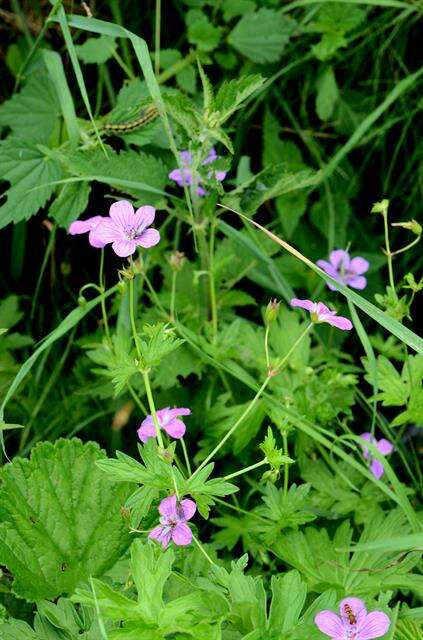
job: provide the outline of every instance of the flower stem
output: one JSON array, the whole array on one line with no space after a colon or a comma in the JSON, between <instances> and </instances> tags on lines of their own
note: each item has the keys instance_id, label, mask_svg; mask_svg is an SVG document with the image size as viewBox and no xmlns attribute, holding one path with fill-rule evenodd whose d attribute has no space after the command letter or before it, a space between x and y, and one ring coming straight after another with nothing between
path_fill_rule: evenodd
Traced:
<instances>
[{"instance_id":1,"label":"flower stem","mask_svg":"<svg viewBox=\"0 0 423 640\"><path fill-rule=\"evenodd\" d=\"M288 492L289 480L289 464L285 462L284 467L284 484L283 489L284 497L286 497ZM287 434L283 432L282 434L284 455L289 456L288 443Z\"/></svg>"},{"instance_id":2,"label":"flower stem","mask_svg":"<svg viewBox=\"0 0 423 640\"><path fill-rule=\"evenodd\" d=\"M285 355L276 366L274 370L274 374L279 373L282 368L286 363L288 359L298 345L312 328L314 323L312 321L300 335Z\"/></svg>"},{"instance_id":3,"label":"flower stem","mask_svg":"<svg viewBox=\"0 0 423 640\"><path fill-rule=\"evenodd\" d=\"M188 474L191 475L192 472L189 458L185 442L183 436L180 440L181 446L183 451L184 457L185 462Z\"/></svg>"},{"instance_id":4,"label":"flower stem","mask_svg":"<svg viewBox=\"0 0 423 640\"><path fill-rule=\"evenodd\" d=\"M128 380L127 385L128 389L135 402L144 415L145 415L149 414L146 408L142 402L138 397L134 389L129 381Z\"/></svg>"},{"instance_id":5,"label":"flower stem","mask_svg":"<svg viewBox=\"0 0 423 640\"><path fill-rule=\"evenodd\" d=\"M129 282L129 302L130 320L133 337L138 358L140 361L142 358L142 356L138 342L138 336L136 326L134 296L134 279L132 278Z\"/></svg>"},{"instance_id":6,"label":"flower stem","mask_svg":"<svg viewBox=\"0 0 423 640\"><path fill-rule=\"evenodd\" d=\"M176 289L176 285L177 271L172 272L172 287L171 291L170 310L170 318L171 322L174 322L175 318L175 307Z\"/></svg>"},{"instance_id":7,"label":"flower stem","mask_svg":"<svg viewBox=\"0 0 423 640\"><path fill-rule=\"evenodd\" d=\"M390 246L389 236L388 219L388 211L385 207L382 212L384 223L384 230L386 253L388 264L389 280L394 296L397 297L396 294L394 279L393 271L392 258L393 254L391 253Z\"/></svg>"},{"instance_id":8,"label":"flower stem","mask_svg":"<svg viewBox=\"0 0 423 640\"><path fill-rule=\"evenodd\" d=\"M154 66L156 78L159 74L160 70L160 42L161 20L161 0L156 0L155 17L155 55Z\"/></svg>"},{"instance_id":9,"label":"flower stem","mask_svg":"<svg viewBox=\"0 0 423 640\"><path fill-rule=\"evenodd\" d=\"M160 448L163 449L165 448L157 415L153 397L149 377L148 372L145 371L142 373L143 377L146 391L149 407L153 421L156 431L156 437Z\"/></svg>"},{"instance_id":10,"label":"flower stem","mask_svg":"<svg viewBox=\"0 0 423 640\"><path fill-rule=\"evenodd\" d=\"M259 462L244 468L226 476L224 476L223 480L228 480L253 470L265 464L269 464L267 458L265 458Z\"/></svg>"},{"instance_id":11,"label":"flower stem","mask_svg":"<svg viewBox=\"0 0 423 640\"><path fill-rule=\"evenodd\" d=\"M269 333L270 329L270 325L268 323L265 330L264 344L266 360L266 367L268 372L270 368L270 361L268 343Z\"/></svg>"},{"instance_id":12,"label":"flower stem","mask_svg":"<svg viewBox=\"0 0 423 640\"><path fill-rule=\"evenodd\" d=\"M105 300L102 296L100 301L103 321L103 323L107 341L111 349L113 348L108 322ZM105 290L104 264L104 248L101 248L100 260L99 279L100 294L103 296Z\"/></svg>"},{"instance_id":13,"label":"flower stem","mask_svg":"<svg viewBox=\"0 0 423 640\"><path fill-rule=\"evenodd\" d=\"M212 324L213 338L216 338L218 329L218 318L217 309L216 294L214 274L214 252L215 230L215 223L213 222L211 226L210 235L210 242L209 265L209 276L210 298L211 316Z\"/></svg>"},{"instance_id":14,"label":"flower stem","mask_svg":"<svg viewBox=\"0 0 423 640\"><path fill-rule=\"evenodd\" d=\"M199 549L203 554L211 565L216 566L216 564L210 557L203 546L193 533L193 539Z\"/></svg>"}]
</instances>

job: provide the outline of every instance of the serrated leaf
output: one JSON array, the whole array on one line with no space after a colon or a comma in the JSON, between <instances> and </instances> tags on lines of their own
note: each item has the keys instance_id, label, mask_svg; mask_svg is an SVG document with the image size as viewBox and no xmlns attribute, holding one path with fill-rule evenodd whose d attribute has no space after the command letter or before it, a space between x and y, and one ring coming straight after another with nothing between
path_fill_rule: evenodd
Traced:
<instances>
[{"instance_id":1,"label":"serrated leaf","mask_svg":"<svg viewBox=\"0 0 423 640\"><path fill-rule=\"evenodd\" d=\"M172 118L182 127L190 138L194 138L198 135L201 125L201 117L191 100L184 95L180 93L179 94L163 96L167 111Z\"/></svg>"},{"instance_id":2,"label":"serrated leaf","mask_svg":"<svg viewBox=\"0 0 423 640\"><path fill-rule=\"evenodd\" d=\"M256 63L275 62L279 59L296 26L296 22L292 19L277 12L263 7L254 13L249 13L243 16L229 35L228 42L238 51Z\"/></svg>"},{"instance_id":3,"label":"serrated leaf","mask_svg":"<svg viewBox=\"0 0 423 640\"><path fill-rule=\"evenodd\" d=\"M128 493L127 485L111 485L96 466L95 462L106 457L95 442L84 444L77 439L69 440L60 439L55 444L43 443L33 448L30 460L18 458L3 468L0 495L2 522L0 526L0 562L8 567L14 576L13 590L16 594L29 600L44 598L52 599L63 593L72 593L77 583L91 576L100 576L114 564L129 544L130 538L126 531L119 511Z\"/></svg>"},{"instance_id":4,"label":"serrated leaf","mask_svg":"<svg viewBox=\"0 0 423 640\"><path fill-rule=\"evenodd\" d=\"M0 229L12 222L16 223L28 219L44 206L57 187L49 183L59 180L62 176L62 169L58 162L45 153L43 148L33 140L20 140L8 138L5 142L0 142L0 174L4 180L8 180L12 185L3 195L7 196L7 202L0 207Z\"/></svg>"},{"instance_id":5,"label":"serrated leaf","mask_svg":"<svg viewBox=\"0 0 423 640\"><path fill-rule=\"evenodd\" d=\"M319 117L322 121L326 121L332 116L339 94L333 67L330 66L326 68L320 77L317 84L316 107L316 111Z\"/></svg>"},{"instance_id":6,"label":"serrated leaf","mask_svg":"<svg viewBox=\"0 0 423 640\"><path fill-rule=\"evenodd\" d=\"M205 14L197 10L191 10L187 16L188 34L188 41L192 44L196 45L199 50L207 52L214 50L218 45L221 39L222 29L213 25Z\"/></svg>"},{"instance_id":7,"label":"serrated leaf","mask_svg":"<svg viewBox=\"0 0 423 640\"><path fill-rule=\"evenodd\" d=\"M220 87L213 102L211 103L209 119L214 121L214 126L223 124L242 104L246 99L264 83L264 79L261 75L255 74L245 75L240 78L224 82Z\"/></svg>"},{"instance_id":8,"label":"serrated leaf","mask_svg":"<svg viewBox=\"0 0 423 640\"><path fill-rule=\"evenodd\" d=\"M102 35L99 37L93 37L89 38L81 45L75 45L75 49L78 57L83 63L92 63L101 64L112 58L117 46L115 38L107 35Z\"/></svg>"},{"instance_id":9,"label":"serrated leaf","mask_svg":"<svg viewBox=\"0 0 423 640\"><path fill-rule=\"evenodd\" d=\"M307 586L301 579L300 573L296 571L290 571L282 575L273 576L271 581L272 599L269 614L269 633L276 637L283 636L294 628L297 624L307 596Z\"/></svg>"},{"instance_id":10,"label":"serrated leaf","mask_svg":"<svg viewBox=\"0 0 423 640\"><path fill-rule=\"evenodd\" d=\"M86 210L91 189L89 183L81 182L79 183L68 183L63 185L58 195L49 208L49 215L61 226L66 228Z\"/></svg>"},{"instance_id":11,"label":"serrated leaf","mask_svg":"<svg viewBox=\"0 0 423 640\"><path fill-rule=\"evenodd\" d=\"M222 6L223 12L223 17L225 21L229 21L234 17L248 13L254 12L256 7L256 3L252 0L225 0L225 2Z\"/></svg>"},{"instance_id":12,"label":"serrated leaf","mask_svg":"<svg viewBox=\"0 0 423 640\"><path fill-rule=\"evenodd\" d=\"M14 138L28 141L47 142L54 128L55 123L60 114L60 107L54 87L46 73L36 73L30 77L20 92L15 94L0 106L0 126L10 127Z\"/></svg>"}]
</instances>

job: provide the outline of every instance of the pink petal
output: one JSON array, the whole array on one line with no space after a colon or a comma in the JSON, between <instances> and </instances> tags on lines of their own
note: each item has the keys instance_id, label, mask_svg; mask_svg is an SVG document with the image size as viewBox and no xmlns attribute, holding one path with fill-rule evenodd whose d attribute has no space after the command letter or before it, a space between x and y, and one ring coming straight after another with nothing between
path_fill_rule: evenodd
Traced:
<instances>
[{"instance_id":1,"label":"pink petal","mask_svg":"<svg viewBox=\"0 0 423 640\"><path fill-rule=\"evenodd\" d=\"M340 316L329 316L325 315L321 316L321 320L333 326L342 330L351 330L353 326L350 320L344 317Z\"/></svg>"},{"instance_id":2,"label":"pink petal","mask_svg":"<svg viewBox=\"0 0 423 640\"><path fill-rule=\"evenodd\" d=\"M98 240L106 244L122 239L124 236L123 231L116 223L111 220L111 218L107 217L102 220L95 228L95 235Z\"/></svg>"},{"instance_id":3,"label":"pink petal","mask_svg":"<svg viewBox=\"0 0 423 640\"><path fill-rule=\"evenodd\" d=\"M349 270L357 275L361 275L366 272L368 271L370 265L368 261L365 259L361 257L356 257L351 260Z\"/></svg>"},{"instance_id":4,"label":"pink petal","mask_svg":"<svg viewBox=\"0 0 423 640\"><path fill-rule=\"evenodd\" d=\"M155 208L149 205L145 205L136 210L135 215L134 213L132 224L134 228L138 229L139 233L140 233L149 226L153 223L155 216Z\"/></svg>"},{"instance_id":5,"label":"pink petal","mask_svg":"<svg viewBox=\"0 0 423 640\"><path fill-rule=\"evenodd\" d=\"M172 495L167 497L162 500L158 508L160 514L166 518L172 520L178 520L177 503L177 498L176 493Z\"/></svg>"},{"instance_id":6,"label":"pink petal","mask_svg":"<svg viewBox=\"0 0 423 640\"><path fill-rule=\"evenodd\" d=\"M192 164L192 154L188 151L183 151L181 152L180 153L180 158L181 164L185 167L186 167Z\"/></svg>"},{"instance_id":7,"label":"pink petal","mask_svg":"<svg viewBox=\"0 0 423 640\"><path fill-rule=\"evenodd\" d=\"M340 281L340 277L338 272L332 264L324 260L318 260L316 263L323 271L336 280ZM328 285L329 287L329 283L327 283ZM331 287L333 287L334 288L332 284Z\"/></svg>"},{"instance_id":8,"label":"pink petal","mask_svg":"<svg viewBox=\"0 0 423 640\"><path fill-rule=\"evenodd\" d=\"M168 177L176 182L179 186L190 185L192 182L192 174L191 170L187 168L183 168L182 170L178 169L175 169L171 172L170 172Z\"/></svg>"},{"instance_id":9,"label":"pink petal","mask_svg":"<svg viewBox=\"0 0 423 640\"><path fill-rule=\"evenodd\" d=\"M317 303L316 312L319 317L324 315L331 316L335 315L336 313L337 312L333 311L327 307L324 303L320 302Z\"/></svg>"},{"instance_id":10,"label":"pink petal","mask_svg":"<svg viewBox=\"0 0 423 640\"><path fill-rule=\"evenodd\" d=\"M164 408L156 411L156 415L160 426L162 426L168 422L171 418L170 411L170 407L166 407ZM149 416L150 420L152 420L152 416Z\"/></svg>"},{"instance_id":11,"label":"pink petal","mask_svg":"<svg viewBox=\"0 0 423 640\"><path fill-rule=\"evenodd\" d=\"M207 195L207 193L205 189L203 187L199 186L198 185L197 191L197 195L202 197L206 195Z\"/></svg>"},{"instance_id":12,"label":"pink petal","mask_svg":"<svg viewBox=\"0 0 423 640\"><path fill-rule=\"evenodd\" d=\"M150 438L156 438L156 430L153 422L151 416L148 416L141 424L137 432L139 437L141 441L145 443Z\"/></svg>"},{"instance_id":13,"label":"pink petal","mask_svg":"<svg viewBox=\"0 0 423 640\"><path fill-rule=\"evenodd\" d=\"M391 442L384 438L381 438L377 443L377 448L379 452L383 455L389 455L394 450L394 446Z\"/></svg>"},{"instance_id":14,"label":"pink petal","mask_svg":"<svg viewBox=\"0 0 423 640\"><path fill-rule=\"evenodd\" d=\"M98 225L101 220L103 220L103 216L94 216L83 221L81 220L77 220L72 223L69 228L69 233L72 235L76 235L84 233L91 231L94 227Z\"/></svg>"},{"instance_id":15,"label":"pink petal","mask_svg":"<svg viewBox=\"0 0 423 640\"><path fill-rule=\"evenodd\" d=\"M168 414L170 419L172 419L180 416L184 416L191 415L191 410L188 408L175 408L173 409L169 409L169 410Z\"/></svg>"},{"instance_id":16,"label":"pink petal","mask_svg":"<svg viewBox=\"0 0 423 640\"><path fill-rule=\"evenodd\" d=\"M315 309L315 303L309 300L306 300L296 299L295 298L290 301L290 305L293 307L298 307L308 310L306 311L313 312Z\"/></svg>"},{"instance_id":17,"label":"pink petal","mask_svg":"<svg viewBox=\"0 0 423 640\"><path fill-rule=\"evenodd\" d=\"M369 442L371 442L374 440L369 432L365 432L360 435L361 438ZM366 459L370 456L369 451L367 447L363 447L363 455Z\"/></svg>"},{"instance_id":18,"label":"pink petal","mask_svg":"<svg viewBox=\"0 0 423 640\"><path fill-rule=\"evenodd\" d=\"M333 266L338 271L342 270L348 270L350 265L350 258L348 253L344 250L333 250L330 255L330 261Z\"/></svg>"},{"instance_id":19,"label":"pink petal","mask_svg":"<svg viewBox=\"0 0 423 640\"><path fill-rule=\"evenodd\" d=\"M185 521L186 520L190 520L194 515L196 511L196 504L193 500L189 499L184 499L180 502L180 506L184 516Z\"/></svg>"},{"instance_id":20,"label":"pink petal","mask_svg":"<svg viewBox=\"0 0 423 640\"><path fill-rule=\"evenodd\" d=\"M351 276L347 278L345 283L349 286L353 288L361 290L365 288L367 285L367 280L365 277L361 276Z\"/></svg>"},{"instance_id":21,"label":"pink petal","mask_svg":"<svg viewBox=\"0 0 423 640\"><path fill-rule=\"evenodd\" d=\"M98 230L99 226L98 224L96 227L92 229L89 233L88 238L90 245L96 248L103 248L106 244L99 236Z\"/></svg>"},{"instance_id":22,"label":"pink petal","mask_svg":"<svg viewBox=\"0 0 423 640\"><path fill-rule=\"evenodd\" d=\"M151 531L148 536L150 539L154 539L161 543L164 548L167 547L171 539L172 533L169 527L158 526Z\"/></svg>"},{"instance_id":23,"label":"pink petal","mask_svg":"<svg viewBox=\"0 0 423 640\"><path fill-rule=\"evenodd\" d=\"M131 203L125 200L121 200L112 204L110 208L109 214L111 219L118 225L122 228L124 228L128 226L132 226L132 223L134 215L134 209Z\"/></svg>"},{"instance_id":24,"label":"pink petal","mask_svg":"<svg viewBox=\"0 0 423 640\"><path fill-rule=\"evenodd\" d=\"M320 612L315 616L314 621L316 625L322 633L329 636L333 640L344 640L345 636L344 633L345 629L344 625L339 617L334 613L330 611L327 610Z\"/></svg>"},{"instance_id":25,"label":"pink petal","mask_svg":"<svg viewBox=\"0 0 423 640\"><path fill-rule=\"evenodd\" d=\"M370 469L373 474L378 481L384 474L384 468L383 463L376 459L372 459L374 460L371 462Z\"/></svg>"},{"instance_id":26,"label":"pink petal","mask_svg":"<svg viewBox=\"0 0 423 640\"><path fill-rule=\"evenodd\" d=\"M375 611L368 614L364 620L362 626L358 628L359 635L358 636L358 640L373 640L374 638L378 638L386 634L390 626L390 618L384 613L379 611Z\"/></svg>"},{"instance_id":27,"label":"pink petal","mask_svg":"<svg viewBox=\"0 0 423 640\"><path fill-rule=\"evenodd\" d=\"M149 228L142 232L142 234L135 239L135 244L144 248L148 248L152 247L156 245L160 242L160 233L155 229Z\"/></svg>"},{"instance_id":28,"label":"pink petal","mask_svg":"<svg viewBox=\"0 0 423 640\"><path fill-rule=\"evenodd\" d=\"M186 431L186 427L184 423L180 420L175 418L163 425L163 429L172 437L178 439L182 438Z\"/></svg>"},{"instance_id":29,"label":"pink petal","mask_svg":"<svg viewBox=\"0 0 423 640\"><path fill-rule=\"evenodd\" d=\"M212 147L210 151L210 152L206 158L202 163L204 165L214 162L218 157L214 147Z\"/></svg>"},{"instance_id":30,"label":"pink petal","mask_svg":"<svg viewBox=\"0 0 423 640\"><path fill-rule=\"evenodd\" d=\"M215 173L215 177L217 181L221 181L220 182L224 180L227 174L225 171L216 171Z\"/></svg>"},{"instance_id":31,"label":"pink petal","mask_svg":"<svg viewBox=\"0 0 423 640\"><path fill-rule=\"evenodd\" d=\"M112 245L113 251L120 257L127 257L133 254L136 250L136 244L135 240L130 240L120 239L114 241Z\"/></svg>"},{"instance_id":32,"label":"pink petal","mask_svg":"<svg viewBox=\"0 0 423 640\"><path fill-rule=\"evenodd\" d=\"M348 617L345 611L345 605L348 605L350 607L353 614L355 616L357 625L360 625L364 620L367 614L366 607L364 601L358 598L351 597L347 597L340 602L339 609L341 616L342 620L348 625L350 624Z\"/></svg>"},{"instance_id":33,"label":"pink petal","mask_svg":"<svg viewBox=\"0 0 423 640\"><path fill-rule=\"evenodd\" d=\"M180 522L173 528L171 536L174 543L179 546L184 546L190 544L192 540L192 533L188 525L183 522Z\"/></svg>"}]
</instances>

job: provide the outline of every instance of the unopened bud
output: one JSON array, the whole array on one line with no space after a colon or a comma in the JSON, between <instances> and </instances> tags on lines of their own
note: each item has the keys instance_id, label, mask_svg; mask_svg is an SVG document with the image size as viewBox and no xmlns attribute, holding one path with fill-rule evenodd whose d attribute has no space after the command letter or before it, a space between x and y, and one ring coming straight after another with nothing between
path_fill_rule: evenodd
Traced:
<instances>
[{"instance_id":1,"label":"unopened bud","mask_svg":"<svg viewBox=\"0 0 423 640\"><path fill-rule=\"evenodd\" d=\"M389 200L387 199L383 199L382 201L374 203L374 204L371 210L372 213L381 213L382 215L386 215L389 205Z\"/></svg>"},{"instance_id":2,"label":"unopened bud","mask_svg":"<svg viewBox=\"0 0 423 640\"><path fill-rule=\"evenodd\" d=\"M82 307L86 305L87 303L87 301L85 297L81 295L81 296L78 297L78 305Z\"/></svg>"},{"instance_id":3,"label":"unopened bud","mask_svg":"<svg viewBox=\"0 0 423 640\"><path fill-rule=\"evenodd\" d=\"M159 446L157 450L160 458L166 462L170 464L173 462L173 456L172 452L167 449L164 449L160 447Z\"/></svg>"},{"instance_id":4,"label":"unopened bud","mask_svg":"<svg viewBox=\"0 0 423 640\"><path fill-rule=\"evenodd\" d=\"M264 319L266 324L270 324L276 320L278 315L280 304L276 299L271 299L266 307Z\"/></svg>"},{"instance_id":5,"label":"unopened bud","mask_svg":"<svg viewBox=\"0 0 423 640\"><path fill-rule=\"evenodd\" d=\"M404 222L392 223L391 226L400 227L404 228L409 230L416 235L419 236L421 235L423 230L422 227L416 220L412 219L412 220Z\"/></svg>"},{"instance_id":6,"label":"unopened bud","mask_svg":"<svg viewBox=\"0 0 423 640\"><path fill-rule=\"evenodd\" d=\"M176 272L180 272L181 271L186 260L185 254L183 252L175 251L173 253L169 255L167 259L172 270L172 271Z\"/></svg>"}]
</instances>

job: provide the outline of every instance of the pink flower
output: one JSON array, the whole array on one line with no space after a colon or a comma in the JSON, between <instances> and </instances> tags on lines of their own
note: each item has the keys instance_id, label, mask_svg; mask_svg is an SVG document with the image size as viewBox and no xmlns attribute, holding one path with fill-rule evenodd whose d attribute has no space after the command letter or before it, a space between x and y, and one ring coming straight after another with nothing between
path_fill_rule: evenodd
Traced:
<instances>
[{"instance_id":1,"label":"pink flower","mask_svg":"<svg viewBox=\"0 0 423 640\"><path fill-rule=\"evenodd\" d=\"M172 408L166 407L156 412L157 417L160 428L164 429L172 438L179 439L183 437L186 430L186 426L179 418L179 416L186 416L192 414L189 408ZM145 443L150 437L156 437L156 431L152 416L148 415L141 424L137 432L140 440Z\"/></svg>"},{"instance_id":2,"label":"pink flower","mask_svg":"<svg viewBox=\"0 0 423 640\"><path fill-rule=\"evenodd\" d=\"M378 440L372 436L370 432L362 433L360 437L366 441L370 442L375 445L380 453L384 456L389 455L394 449L393 444L388 440L383 438ZM384 472L384 467L383 463L376 459L372 457L368 449L363 445L363 454L365 458L370 460L370 469L374 476L379 479L383 476Z\"/></svg>"},{"instance_id":3,"label":"pink flower","mask_svg":"<svg viewBox=\"0 0 423 640\"><path fill-rule=\"evenodd\" d=\"M316 264L326 272L330 276L341 283L360 290L365 288L367 283L366 278L361 275L369 269L369 262L362 257L351 258L347 251L338 249L331 252L329 262L322 260L318 260ZM336 287L330 283L326 283L331 290L336 290Z\"/></svg>"},{"instance_id":4,"label":"pink flower","mask_svg":"<svg viewBox=\"0 0 423 640\"><path fill-rule=\"evenodd\" d=\"M156 245L160 240L160 233L155 229L149 228L153 222L155 217L155 211L154 207L146 205L134 211L132 204L127 201L123 200L110 205L110 216L103 219L95 229L95 235L104 245L112 243L112 247L116 254L121 257L127 257L133 254L138 246L145 248L149 248Z\"/></svg>"},{"instance_id":5,"label":"pink flower","mask_svg":"<svg viewBox=\"0 0 423 640\"><path fill-rule=\"evenodd\" d=\"M182 151L180 154L181 169L178 168L173 170L169 173L169 178L177 183L180 187L188 186L193 183L193 176L192 167L193 159L192 154L188 151ZM217 153L213 147L209 154L201 164L206 165L211 163L218 159ZM215 179L220 182L223 181L226 176L226 172L222 171L210 171L207 175L208 179L214 174ZM208 194L201 185L202 179L197 175L197 195L204 196Z\"/></svg>"},{"instance_id":6,"label":"pink flower","mask_svg":"<svg viewBox=\"0 0 423 640\"><path fill-rule=\"evenodd\" d=\"M161 524L153 529L149 534L149 538L157 540L165 548L168 546L171 540L178 546L182 546L190 544L192 540L192 533L190 527L185 523L192 518L196 511L196 503L190 499L183 499L179 503L175 494L162 500L158 509L161 516L160 521Z\"/></svg>"},{"instance_id":7,"label":"pink flower","mask_svg":"<svg viewBox=\"0 0 423 640\"><path fill-rule=\"evenodd\" d=\"M302 300L293 298L289 304L293 307L300 307L305 309L310 312L312 322L319 323L323 323L325 322L342 330L352 330L352 324L350 320L344 317L336 315L336 311L331 310L321 302L313 302L309 300Z\"/></svg>"},{"instance_id":8,"label":"pink flower","mask_svg":"<svg viewBox=\"0 0 423 640\"><path fill-rule=\"evenodd\" d=\"M100 216L94 216L83 221L81 220L74 221L69 228L69 233L72 235L77 235L89 232L89 243L94 247L98 248L102 248L106 245L96 235L96 230L101 222L107 218Z\"/></svg>"},{"instance_id":9,"label":"pink flower","mask_svg":"<svg viewBox=\"0 0 423 640\"><path fill-rule=\"evenodd\" d=\"M331 640L370 640L381 637L388 631L390 624L390 619L386 614L380 611L375 611L368 614L364 602L357 598L349 597L342 600L339 607L340 613L340 617L331 611L327 610L319 612L315 617L314 621L320 631L331 638Z\"/></svg>"}]
</instances>

